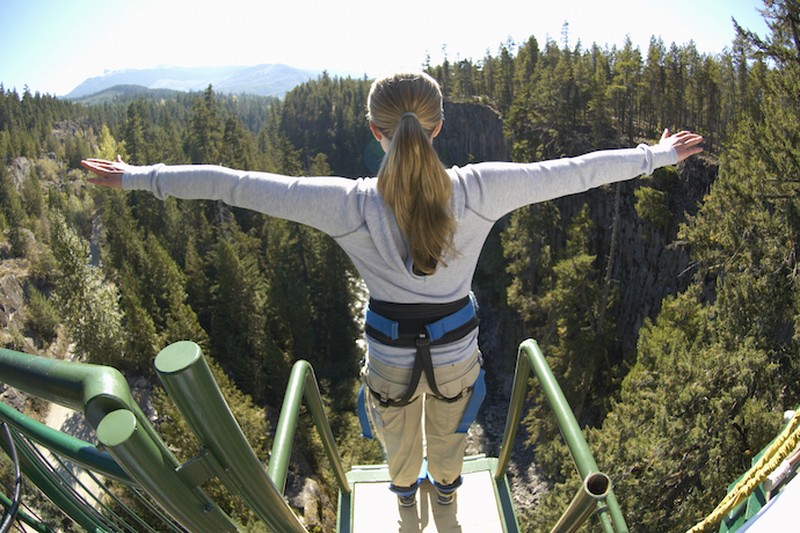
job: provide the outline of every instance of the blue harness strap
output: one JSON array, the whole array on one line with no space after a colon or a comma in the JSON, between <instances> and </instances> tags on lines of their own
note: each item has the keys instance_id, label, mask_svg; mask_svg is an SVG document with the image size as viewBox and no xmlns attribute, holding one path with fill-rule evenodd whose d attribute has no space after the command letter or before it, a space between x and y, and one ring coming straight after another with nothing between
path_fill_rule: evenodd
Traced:
<instances>
[{"instance_id":1,"label":"blue harness strap","mask_svg":"<svg viewBox=\"0 0 800 533\"><path fill-rule=\"evenodd\" d=\"M468 303L455 312L431 323L425 325L425 329L428 335L428 339L432 342L438 341L446 334L457 329L466 324L475 317L477 305L474 294L470 293ZM373 311L368 306L365 316L365 320L367 325L392 340L397 340L399 337L399 321L389 319Z\"/></svg>"},{"instance_id":2,"label":"blue harness strap","mask_svg":"<svg viewBox=\"0 0 800 533\"><path fill-rule=\"evenodd\" d=\"M466 433L474 420L475 420L486 395L485 372L481 367L478 377L472 387L472 394L468 402L461 420L456 430L456 433Z\"/></svg>"},{"instance_id":3,"label":"blue harness strap","mask_svg":"<svg viewBox=\"0 0 800 533\"><path fill-rule=\"evenodd\" d=\"M476 304L474 299L474 295L470 292L470 302L459 310L432 323L426 325L425 328L428 334L428 338L433 342L438 340L444 336L448 332L455 330L472 319L476 314Z\"/></svg>"},{"instance_id":4,"label":"blue harness strap","mask_svg":"<svg viewBox=\"0 0 800 533\"><path fill-rule=\"evenodd\" d=\"M388 319L374 312L367 308L365 318L366 324L367 324L374 328L393 340L397 340L399 337L399 322Z\"/></svg>"},{"instance_id":5,"label":"blue harness strap","mask_svg":"<svg viewBox=\"0 0 800 533\"><path fill-rule=\"evenodd\" d=\"M362 384L357 397L357 412L362 431L362 437L369 439L374 439L366 407L365 394L366 385Z\"/></svg>"}]
</instances>

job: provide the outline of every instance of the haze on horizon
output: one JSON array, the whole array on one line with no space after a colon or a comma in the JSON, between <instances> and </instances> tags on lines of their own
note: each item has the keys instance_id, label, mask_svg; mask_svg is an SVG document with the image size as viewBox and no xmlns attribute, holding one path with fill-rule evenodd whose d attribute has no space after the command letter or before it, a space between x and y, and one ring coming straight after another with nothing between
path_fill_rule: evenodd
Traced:
<instances>
[{"instance_id":1,"label":"haze on horizon","mask_svg":"<svg viewBox=\"0 0 800 533\"><path fill-rule=\"evenodd\" d=\"M651 37L661 38L666 45L693 42L701 53L718 54L731 44L735 34L731 18L762 36L767 28L758 10L764 6L761 0L723 0L658 2L653 0L624 0L602 3L591 0L565 0L555 3L538 0L504 0L489 7L478 0L407 1L402 5L362 0L348 2L347 9L326 0L295 0L272 5L245 0L186 0L125 2L121 0L40 1L2 0L0 7L0 47L7 52L0 56L0 81L5 87L64 96L86 79L116 70L150 68L162 65L185 67L284 64L300 69L325 70L335 74L372 77L395 71L419 70L427 59L435 65L447 59L480 59L509 40L523 42L533 35L542 45L549 39L561 42L563 24L568 23L569 46L621 46L627 37L645 53Z\"/></svg>"}]
</instances>

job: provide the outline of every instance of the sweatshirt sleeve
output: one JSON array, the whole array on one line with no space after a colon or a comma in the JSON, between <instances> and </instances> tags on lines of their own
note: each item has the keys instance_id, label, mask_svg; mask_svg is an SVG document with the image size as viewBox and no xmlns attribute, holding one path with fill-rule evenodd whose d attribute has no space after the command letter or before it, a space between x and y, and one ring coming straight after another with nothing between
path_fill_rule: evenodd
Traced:
<instances>
[{"instance_id":1,"label":"sweatshirt sleeve","mask_svg":"<svg viewBox=\"0 0 800 533\"><path fill-rule=\"evenodd\" d=\"M489 220L495 220L520 207L581 192L607 184L630 179L642 175L650 175L656 168L677 163L677 153L671 146L642 144L635 148L598 151L574 158L565 158L536 163L481 163L454 170L465 191L467 207L479 215Z\"/></svg>"},{"instance_id":2,"label":"sweatshirt sleeve","mask_svg":"<svg viewBox=\"0 0 800 533\"><path fill-rule=\"evenodd\" d=\"M182 199L220 200L229 205L247 209L308 225L335 237L349 233L364 224L361 207L366 190L365 180L330 177L292 177L260 172L234 170L223 167L207 165L183 165L169 166L158 164L152 166L130 167L123 176L122 185L124 190L148 190L161 200L171 196Z\"/></svg>"}]
</instances>

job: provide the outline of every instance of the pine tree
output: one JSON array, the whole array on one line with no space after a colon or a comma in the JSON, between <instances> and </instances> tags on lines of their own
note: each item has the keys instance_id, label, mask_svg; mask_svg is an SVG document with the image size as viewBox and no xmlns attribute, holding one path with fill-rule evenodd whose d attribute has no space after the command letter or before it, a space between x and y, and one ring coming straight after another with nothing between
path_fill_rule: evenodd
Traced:
<instances>
[{"instance_id":1,"label":"pine tree","mask_svg":"<svg viewBox=\"0 0 800 533\"><path fill-rule=\"evenodd\" d=\"M251 135L244 127L240 121L233 117L226 119L220 153L220 163L224 166L240 169L252 169L254 162L254 142Z\"/></svg>"},{"instance_id":2,"label":"pine tree","mask_svg":"<svg viewBox=\"0 0 800 533\"><path fill-rule=\"evenodd\" d=\"M223 130L223 124L217 101L211 85L209 85L202 96L195 97L191 112L185 150L193 163L219 164L220 160L220 151L222 146Z\"/></svg>"},{"instance_id":3,"label":"pine tree","mask_svg":"<svg viewBox=\"0 0 800 533\"><path fill-rule=\"evenodd\" d=\"M81 360L97 364L113 364L123 357L123 348L122 315L119 308L119 293L115 287L103 279L102 272L90 263L89 244L68 227L63 216L55 213L51 218L51 240L54 254L59 266L59 271L56 278L55 301L75 343L75 353Z\"/></svg>"},{"instance_id":4,"label":"pine tree","mask_svg":"<svg viewBox=\"0 0 800 533\"><path fill-rule=\"evenodd\" d=\"M224 367L231 372L244 392L252 395L257 402L276 402L288 376L288 362L273 340L278 336L268 322L271 313L264 276L260 271L256 253L258 249L257 242L242 233L232 222L224 228L225 238L219 239L213 252L213 263L215 275L211 288L211 322L210 341L217 358Z\"/></svg>"},{"instance_id":5,"label":"pine tree","mask_svg":"<svg viewBox=\"0 0 800 533\"><path fill-rule=\"evenodd\" d=\"M4 231L7 229L12 252L15 256L22 257L26 255L29 245L29 241L24 229L26 225L26 217L19 194L10 174L4 165L0 165L0 216L2 216L0 230Z\"/></svg>"}]
</instances>

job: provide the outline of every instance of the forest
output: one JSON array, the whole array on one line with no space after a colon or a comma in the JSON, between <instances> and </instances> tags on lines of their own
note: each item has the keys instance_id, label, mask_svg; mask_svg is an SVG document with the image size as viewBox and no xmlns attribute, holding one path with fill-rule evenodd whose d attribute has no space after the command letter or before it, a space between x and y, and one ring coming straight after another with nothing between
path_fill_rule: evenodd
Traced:
<instances>
[{"instance_id":1,"label":"forest","mask_svg":"<svg viewBox=\"0 0 800 533\"><path fill-rule=\"evenodd\" d=\"M699 54L693 42L669 45L654 37L645 51L630 43L608 49L573 41L566 24L560 40L506 42L484 57L420 65L441 83L446 99L444 132L436 142L446 166L497 158L497 145L511 161L536 161L658 140L663 128L692 130L704 135L705 154L652 176L521 209L499 222L485 247L474 282L482 314L481 346L486 362L490 404L505 405L518 344L527 337L538 340L572 406L601 468L609 474L629 525L635 531L684 531L706 516L780 428L783 412L800 404L800 287L798 273L800 206L800 4L795 0L765 0L763 15L771 31L761 37L739 26L733 43L715 55ZM129 164L207 163L293 175L356 177L375 174L381 155L364 119L369 80L322 75L277 99L215 92L185 93L124 87L77 102L0 86L0 254L3 276L14 276L22 288L24 303L0 333L4 348L118 367L129 379L148 382L158 429L183 459L196 453L187 431L155 378L152 359L167 344L187 338L200 344L253 447L264 461L292 362L303 357L314 366L345 465L382 462L380 447L361 438L354 409L361 349L359 318L365 296L353 266L332 240L310 228L209 201L160 201L144 193L120 193L88 186L80 159L121 155ZM514 453L513 487L523 530L548 530L580 483L557 428L534 384L524 425L526 440ZM327 531L335 519L335 490L317 434L303 419L291 467L290 490L311 479L320 486L320 506L298 510L312 530ZM220 494L224 509L254 531L259 527L243 505ZM477 422L502 428L506 411L484 410ZM479 451L496 456L500 436L487 433ZM492 139L450 151L467 136ZM481 127L496 122L497 132Z\"/></svg>"}]
</instances>

